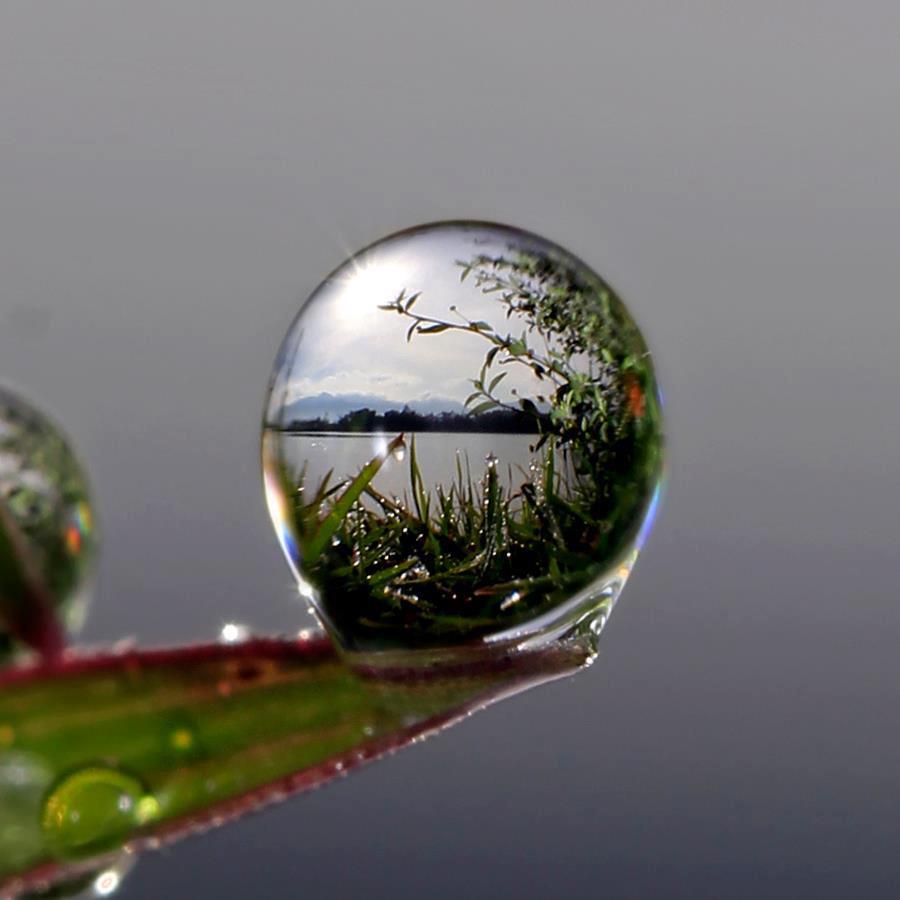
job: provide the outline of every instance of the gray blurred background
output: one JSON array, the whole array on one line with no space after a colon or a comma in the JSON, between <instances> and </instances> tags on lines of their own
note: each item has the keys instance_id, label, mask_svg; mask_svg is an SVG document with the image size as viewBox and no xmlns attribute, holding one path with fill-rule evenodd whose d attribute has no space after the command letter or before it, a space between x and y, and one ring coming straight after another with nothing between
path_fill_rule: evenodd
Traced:
<instances>
[{"instance_id":1,"label":"gray blurred background","mask_svg":"<svg viewBox=\"0 0 900 900\"><path fill-rule=\"evenodd\" d=\"M603 653L591 671L511 701L337 785L142 861L122 893L125 898L792 897L897 896L900 784L898 544L900 267L900 8L894 2L635 2L549 3L45 2L9 0L0 6L0 375L64 421L92 472L106 544L87 639L175 642L212 636L232 618L269 632L307 624L264 512L257 461L257 429L271 358L302 298L349 252L397 228L449 216L495 219L539 232L580 254L625 295L655 351L668 405L671 477L662 515L603 639Z\"/></svg>"}]
</instances>

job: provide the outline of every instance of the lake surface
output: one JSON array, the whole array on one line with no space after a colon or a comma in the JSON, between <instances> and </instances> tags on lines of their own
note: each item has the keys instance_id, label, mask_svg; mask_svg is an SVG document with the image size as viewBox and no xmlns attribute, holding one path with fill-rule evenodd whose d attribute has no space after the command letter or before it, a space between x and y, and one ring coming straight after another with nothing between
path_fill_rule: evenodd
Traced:
<instances>
[{"instance_id":1,"label":"lake surface","mask_svg":"<svg viewBox=\"0 0 900 900\"><path fill-rule=\"evenodd\" d=\"M416 461L426 486L431 490L439 484L448 488L456 481L459 470L476 485L482 480L489 460L496 460L496 470L503 486L515 488L530 477L529 468L544 452L532 453L530 448L537 440L536 435L426 432L405 435L405 450L388 455L373 482L374 487L386 496L402 498L409 494L411 449L414 441ZM372 458L385 454L389 442L397 435L333 433L284 433L279 437L284 461L290 471L298 472L306 463L308 483L316 486L332 468L336 479L353 478Z\"/></svg>"}]
</instances>

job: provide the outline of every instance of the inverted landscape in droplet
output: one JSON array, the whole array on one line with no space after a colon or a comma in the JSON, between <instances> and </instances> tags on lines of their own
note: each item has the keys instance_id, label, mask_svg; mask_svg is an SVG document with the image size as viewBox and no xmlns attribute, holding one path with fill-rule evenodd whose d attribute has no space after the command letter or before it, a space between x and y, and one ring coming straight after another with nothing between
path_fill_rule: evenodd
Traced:
<instances>
[{"instance_id":1,"label":"inverted landscape in droplet","mask_svg":"<svg viewBox=\"0 0 900 900\"><path fill-rule=\"evenodd\" d=\"M63 628L73 632L82 622L88 597L87 580L97 550L92 508L85 473L66 439L54 423L18 395L0 387L0 660L12 651L17 641L39 650L60 649Z\"/></svg>"},{"instance_id":2,"label":"inverted landscape in droplet","mask_svg":"<svg viewBox=\"0 0 900 900\"><path fill-rule=\"evenodd\" d=\"M347 651L412 650L554 635L605 617L625 582L649 522L662 478L662 439L659 395L647 346L624 305L604 281L571 254L533 234L485 223L450 222L429 225L388 237L348 259L315 290L294 321L276 359L264 420L263 459L268 505L283 549L301 587L332 634Z\"/></svg>"}]
</instances>

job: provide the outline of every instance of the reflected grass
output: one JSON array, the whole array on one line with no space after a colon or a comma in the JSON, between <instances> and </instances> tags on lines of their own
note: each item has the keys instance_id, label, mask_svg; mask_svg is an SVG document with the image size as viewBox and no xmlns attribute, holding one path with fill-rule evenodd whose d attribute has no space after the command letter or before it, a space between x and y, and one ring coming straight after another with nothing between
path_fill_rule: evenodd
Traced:
<instances>
[{"instance_id":1,"label":"reflected grass","mask_svg":"<svg viewBox=\"0 0 900 900\"><path fill-rule=\"evenodd\" d=\"M338 634L356 642L358 649L413 648L475 638L542 615L600 577L609 565L613 542L621 542L621 527L609 519L597 520L590 490L564 469L572 464L551 438L528 471L518 469L502 479L496 460L488 459L479 478L474 478L469 458L458 454L453 482L430 489L423 480L414 436L398 435L353 478L335 481L332 471L311 487L304 467L294 474L282 470L283 495L292 498L291 516L302 555L302 566L320 592L321 603ZM408 453L408 486L402 497L389 497L376 488L376 476L385 460L402 449Z\"/></svg>"}]
</instances>

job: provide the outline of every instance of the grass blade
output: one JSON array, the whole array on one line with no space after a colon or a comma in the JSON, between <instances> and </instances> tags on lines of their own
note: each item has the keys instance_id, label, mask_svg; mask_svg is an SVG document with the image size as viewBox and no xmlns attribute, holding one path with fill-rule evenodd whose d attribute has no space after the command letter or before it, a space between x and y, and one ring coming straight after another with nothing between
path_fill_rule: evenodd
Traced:
<instances>
[{"instance_id":1,"label":"grass blade","mask_svg":"<svg viewBox=\"0 0 900 900\"><path fill-rule=\"evenodd\" d=\"M303 548L304 559L308 562L314 562L322 553L354 504L361 496L380 469L387 457L403 444L404 436L400 434L389 443L384 454L375 457L366 464L344 491L321 523L318 529L311 539L305 542Z\"/></svg>"},{"instance_id":2,"label":"grass blade","mask_svg":"<svg viewBox=\"0 0 900 900\"><path fill-rule=\"evenodd\" d=\"M317 787L361 765L430 735L492 701L570 672L590 661L591 647L576 642L525 652L504 647L458 654L452 663L413 670L386 667L371 671L352 671L338 659L329 641L252 640L240 645L209 645L68 659L61 664L0 672L0 771L17 775L0 779L0 897L12 897L40 884L46 887L99 864L126 842L137 851L217 825L295 793ZM94 841L61 847L46 819L51 800L73 775L96 772L100 766L138 781L147 793L138 805L144 816L126 832L108 833L106 820L94 816L68 820L70 828L85 827ZM82 792L83 811L90 812L90 796Z\"/></svg>"}]
</instances>

